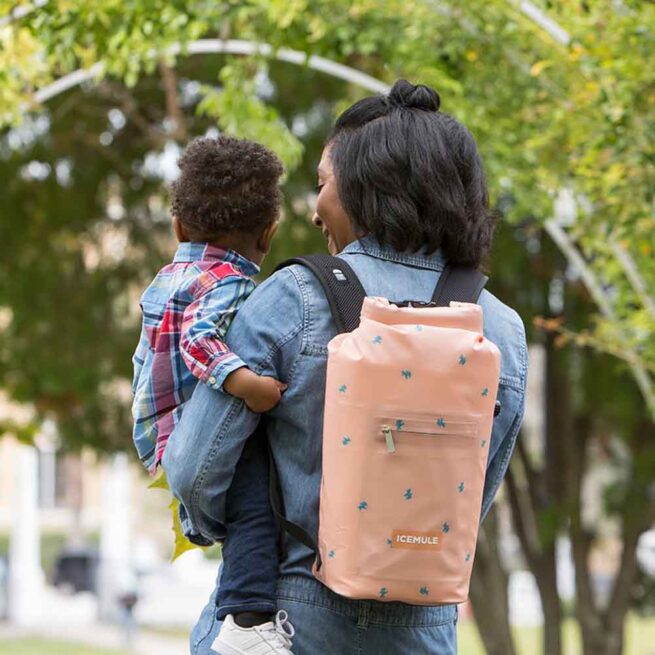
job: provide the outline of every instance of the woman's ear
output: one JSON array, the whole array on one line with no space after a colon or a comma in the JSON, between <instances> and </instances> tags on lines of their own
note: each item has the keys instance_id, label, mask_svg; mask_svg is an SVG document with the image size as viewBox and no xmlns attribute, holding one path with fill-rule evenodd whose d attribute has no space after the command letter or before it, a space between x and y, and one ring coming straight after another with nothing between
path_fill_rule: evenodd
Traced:
<instances>
[{"instance_id":1,"label":"woman's ear","mask_svg":"<svg viewBox=\"0 0 655 655\"><path fill-rule=\"evenodd\" d=\"M182 224L177 216L173 216L172 223L173 221L173 228L178 242L182 243L190 241Z\"/></svg>"},{"instance_id":2,"label":"woman's ear","mask_svg":"<svg viewBox=\"0 0 655 655\"><path fill-rule=\"evenodd\" d=\"M274 220L269 226L264 229L259 238L257 244L257 249L263 254L267 254L270 250L271 244L274 237L278 229L279 224L279 220Z\"/></svg>"}]
</instances>

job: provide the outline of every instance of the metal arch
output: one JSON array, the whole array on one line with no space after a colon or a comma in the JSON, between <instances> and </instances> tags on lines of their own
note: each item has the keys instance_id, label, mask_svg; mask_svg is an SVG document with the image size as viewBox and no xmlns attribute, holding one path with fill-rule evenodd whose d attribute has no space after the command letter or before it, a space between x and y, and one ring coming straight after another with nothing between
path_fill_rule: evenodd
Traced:
<instances>
[{"instance_id":1,"label":"metal arch","mask_svg":"<svg viewBox=\"0 0 655 655\"><path fill-rule=\"evenodd\" d=\"M348 66L314 55L309 57L303 52L285 48L275 49L268 44L242 40L200 39L184 45L176 43L167 50L172 54L210 54L261 55L274 58L281 61L298 65L305 65L312 69L355 84L375 93L387 94L391 87L380 80ZM42 88L34 94L35 101L42 103L86 81L92 80L102 73L102 63L98 63L87 69L79 69Z\"/></svg>"}]
</instances>

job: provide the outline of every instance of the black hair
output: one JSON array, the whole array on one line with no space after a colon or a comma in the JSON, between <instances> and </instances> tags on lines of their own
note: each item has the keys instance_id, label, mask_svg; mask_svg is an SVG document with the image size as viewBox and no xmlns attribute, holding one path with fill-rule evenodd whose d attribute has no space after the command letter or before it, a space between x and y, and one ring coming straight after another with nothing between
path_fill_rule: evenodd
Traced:
<instances>
[{"instance_id":1,"label":"black hair","mask_svg":"<svg viewBox=\"0 0 655 655\"><path fill-rule=\"evenodd\" d=\"M395 83L388 96L367 97L354 104L339 117L328 142L340 200L358 235L369 235L399 251L417 251L422 249L429 254L440 248L450 263L478 267L490 248L496 218L488 207L488 196L482 163L474 138L466 128L452 117L439 111L440 97L435 90L424 85L413 85L404 79Z\"/></svg>"},{"instance_id":2,"label":"black hair","mask_svg":"<svg viewBox=\"0 0 655 655\"><path fill-rule=\"evenodd\" d=\"M222 135L216 138L200 138L190 142L178 162L182 174L172 186L172 212L177 217L191 241L215 241L228 234L254 233L264 229L278 217L281 198L279 179L283 172L283 166L275 153L258 143Z\"/></svg>"}]
</instances>

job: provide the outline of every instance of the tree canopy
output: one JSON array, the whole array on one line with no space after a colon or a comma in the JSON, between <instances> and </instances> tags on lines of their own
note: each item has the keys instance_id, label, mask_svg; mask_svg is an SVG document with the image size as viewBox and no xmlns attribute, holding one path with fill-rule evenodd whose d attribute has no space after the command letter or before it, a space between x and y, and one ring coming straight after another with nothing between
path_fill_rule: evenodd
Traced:
<instances>
[{"instance_id":1,"label":"tree canopy","mask_svg":"<svg viewBox=\"0 0 655 655\"><path fill-rule=\"evenodd\" d=\"M617 355L641 371L641 391L655 414L651 376L655 370L654 158L651 134L655 133L655 84L651 65L655 51L655 7L652 3L600 0L583 2L541 1L530 5L565 30L568 37L558 40L512 1L430 2L314 0L255 0L214 3L203 1L113 0L93 5L79 0L60 0L35 4L1 1L0 14L6 16L0 29L0 120L13 128L38 119L44 107L36 102L38 90L76 69L97 66L98 91L112 86L119 102L123 89L136 88L161 71L165 73L186 60L185 47L200 38L245 39L322 56L346 64L389 83L401 76L435 86L442 95L444 110L454 114L470 128L480 143L496 203L511 221L529 218L560 227L572 252L595 283L604 307L584 330L574 333L563 326L551 325L564 336ZM285 122L259 82L271 65L266 56L222 58L215 74L198 89L199 98L193 109L232 133L258 139L276 149L291 172L301 163L302 138ZM186 135L170 96L160 102L169 109L151 131L160 149ZM14 241L3 266L52 280L52 274L37 270L28 253ZM84 293L110 292L93 274L81 282L81 270L68 272L76 284L81 310ZM22 293L14 279L13 290L1 293L0 302L13 310ZM52 178L52 200L61 210L70 200ZM344 103L365 92L345 85L341 93ZM87 224L74 229L89 232L89 212L76 212ZM47 220L36 212L26 231ZM120 271L109 283L121 287ZM76 166L75 176L85 174L84 167ZM580 275L572 265L566 275ZM48 231L57 227L47 216Z\"/></svg>"}]
</instances>

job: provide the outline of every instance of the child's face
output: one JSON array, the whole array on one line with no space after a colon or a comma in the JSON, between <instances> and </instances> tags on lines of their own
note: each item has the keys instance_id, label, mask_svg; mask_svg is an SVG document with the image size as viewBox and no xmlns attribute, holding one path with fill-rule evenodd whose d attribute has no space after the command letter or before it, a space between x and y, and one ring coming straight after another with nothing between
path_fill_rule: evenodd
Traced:
<instances>
[{"instance_id":1,"label":"child's face","mask_svg":"<svg viewBox=\"0 0 655 655\"><path fill-rule=\"evenodd\" d=\"M312 223L321 230L328 243L328 250L330 254L335 255L342 251L346 246L357 239L350 220L342 205L337 192L337 184L330 156L330 145L324 149L318 169L318 187L319 191Z\"/></svg>"}]
</instances>

